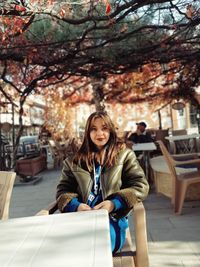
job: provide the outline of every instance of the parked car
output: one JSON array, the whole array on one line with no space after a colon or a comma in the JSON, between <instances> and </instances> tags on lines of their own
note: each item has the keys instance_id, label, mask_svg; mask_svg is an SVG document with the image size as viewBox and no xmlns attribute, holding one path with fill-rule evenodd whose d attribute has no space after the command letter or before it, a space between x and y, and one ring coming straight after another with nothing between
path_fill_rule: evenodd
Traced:
<instances>
[{"instance_id":1,"label":"parked car","mask_svg":"<svg viewBox=\"0 0 200 267\"><path fill-rule=\"evenodd\" d=\"M39 136L21 136L20 139L17 154L17 158L23 157L28 158L36 157L40 155L41 150L40 149Z\"/></svg>"}]
</instances>

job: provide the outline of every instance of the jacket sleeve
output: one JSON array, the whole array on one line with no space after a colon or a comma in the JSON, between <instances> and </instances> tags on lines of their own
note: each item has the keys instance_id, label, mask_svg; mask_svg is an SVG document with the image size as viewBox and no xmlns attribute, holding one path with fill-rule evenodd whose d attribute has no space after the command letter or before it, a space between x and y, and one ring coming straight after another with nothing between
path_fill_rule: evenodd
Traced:
<instances>
[{"instance_id":1,"label":"jacket sleeve","mask_svg":"<svg viewBox=\"0 0 200 267\"><path fill-rule=\"evenodd\" d=\"M56 200L57 198L58 207L61 212L64 212L64 210L68 203L74 198L78 198L77 186L77 182L70 168L69 164L67 160L65 160L61 175L59 184L57 185Z\"/></svg>"},{"instance_id":2,"label":"jacket sleeve","mask_svg":"<svg viewBox=\"0 0 200 267\"><path fill-rule=\"evenodd\" d=\"M147 197L149 189L149 185L143 170L139 164L133 151L128 149L127 154L124 160L123 164L122 177L121 176L122 181L122 185L120 190L109 196L108 197L107 199L111 199L117 196L120 196L125 202L127 206L127 208L117 211L117 217L121 217L126 216L136 203L142 201Z\"/></svg>"}]
</instances>

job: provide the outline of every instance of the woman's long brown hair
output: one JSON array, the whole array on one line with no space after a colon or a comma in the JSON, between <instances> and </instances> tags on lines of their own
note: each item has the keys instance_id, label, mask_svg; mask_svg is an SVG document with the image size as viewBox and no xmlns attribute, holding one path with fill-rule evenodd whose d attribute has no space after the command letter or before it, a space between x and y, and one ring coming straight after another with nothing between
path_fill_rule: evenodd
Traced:
<instances>
[{"instance_id":1,"label":"woman's long brown hair","mask_svg":"<svg viewBox=\"0 0 200 267\"><path fill-rule=\"evenodd\" d=\"M110 167L114 165L116 161L117 153L125 147L124 143L118 139L115 127L109 116L106 112L102 111L98 111L100 112L95 112L90 115L86 123L84 137L83 142L80 148L75 156L73 161L76 163L80 162L81 163L85 163L89 171L91 171L93 167L93 161L95 158L95 154L98 153L100 158L100 163L104 166ZM103 149L99 152L98 151L98 150L95 145L92 141L90 137L91 126L96 118L101 118L110 131L110 137L107 143Z\"/></svg>"}]
</instances>

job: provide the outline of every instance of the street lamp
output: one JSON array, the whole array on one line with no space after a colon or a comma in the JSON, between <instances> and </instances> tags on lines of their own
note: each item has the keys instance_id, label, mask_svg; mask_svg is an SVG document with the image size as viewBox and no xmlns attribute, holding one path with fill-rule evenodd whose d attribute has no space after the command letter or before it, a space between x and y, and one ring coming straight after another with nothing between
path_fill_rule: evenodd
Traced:
<instances>
[{"instance_id":1,"label":"street lamp","mask_svg":"<svg viewBox=\"0 0 200 267\"><path fill-rule=\"evenodd\" d=\"M177 110L183 110L181 109L185 108L185 103L181 102L176 102L172 104L172 109Z\"/></svg>"}]
</instances>

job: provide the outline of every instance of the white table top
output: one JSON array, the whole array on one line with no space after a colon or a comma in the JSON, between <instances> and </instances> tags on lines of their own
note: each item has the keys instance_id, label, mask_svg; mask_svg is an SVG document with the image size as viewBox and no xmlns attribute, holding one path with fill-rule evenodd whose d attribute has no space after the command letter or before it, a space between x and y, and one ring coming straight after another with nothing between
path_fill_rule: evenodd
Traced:
<instances>
[{"instance_id":1,"label":"white table top","mask_svg":"<svg viewBox=\"0 0 200 267\"><path fill-rule=\"evenodd\" d=\"M132 149L135 151L148 151L155 150L157 149L155 143L153 142L150 142L146 143L141 143L133 144Z\"/></svg>"},{"instance_id":2,"label":"white table top","mask_svg":"<svg viewBox=\"0 0 200 267\"><path fill-rule=\"evenodd\" d=\"M164 138L170 141L183 140L196 138L200 137L200 134L189 134L187 135L179 135L171 136L167 136Z\"/></svg>"},{"instance_id":3,"label":"white table top","mask_svg":"<svg viewBox=\"0 0 200 267\"><path fill-rule=\"evenodd\" d=\"M108 213L104 210L99 210L97 211L91 211L79 212L41 216L37 216L14 219L10 219L6 221L0 221L0 267L28 267L26 266L36 267L103 267L101 266L109 267L113 266L110 239Z\"/></svg>"}]
</instances>

